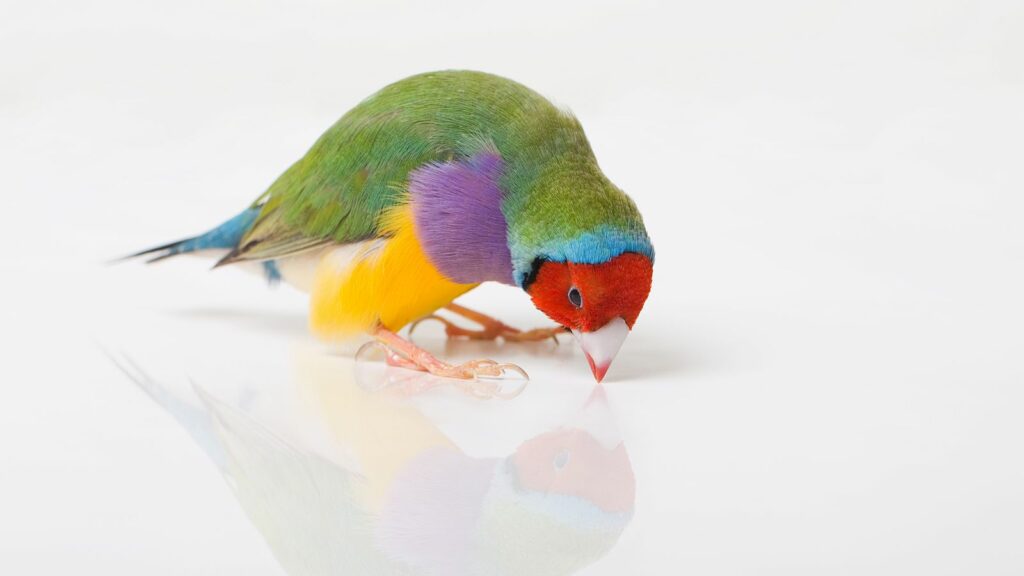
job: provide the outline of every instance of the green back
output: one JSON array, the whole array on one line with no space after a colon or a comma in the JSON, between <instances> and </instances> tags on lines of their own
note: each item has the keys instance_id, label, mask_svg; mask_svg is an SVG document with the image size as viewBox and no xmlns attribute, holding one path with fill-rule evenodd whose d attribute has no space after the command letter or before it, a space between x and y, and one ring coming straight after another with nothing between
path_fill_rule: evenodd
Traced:
<instances>
[{"instance_id":1,"label":"green back","mask_svg":"<svg viewBox=\"0 0 1024 576\"><path fill-rule=\"evenodd\" d=\"M326 243L347 243L377 237L379 216L387 209L406 201L405 185L409 172L427 163L452 161L492 147L500 151L505 167L501 184L505 192L504 212L509 223L514 259L519 245L522 259L557 238L571 238L581 231L610 223L634 229L640 218L630 200L601 174L579 122L527 87L502 77L472 71L445 71L417 75L389 85L357 105L322 135L307 153L276 180L254 204L263 206L259 218L232 256L232 260L276 257Z\"/></svg>"}]
</instances>

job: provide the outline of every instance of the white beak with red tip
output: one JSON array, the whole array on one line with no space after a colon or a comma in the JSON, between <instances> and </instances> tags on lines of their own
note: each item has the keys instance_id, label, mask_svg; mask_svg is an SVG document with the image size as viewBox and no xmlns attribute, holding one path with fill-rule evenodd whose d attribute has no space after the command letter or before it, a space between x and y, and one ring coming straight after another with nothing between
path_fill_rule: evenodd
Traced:
<instances>
[{"instance_id":1,"label":"white beak with red tip","mask_svg":"<svg viewBox=\"0 0 1024 576\"><path fill-rule=\"evenodd\" d=\"M572 332L580 344L587 358L595 378L597 382L601 382L607 372L609 367L622 345L630 330L624 319L620 317L616 317L597 330L588 332L573 329Z\"/></svg>"}]
</instances>

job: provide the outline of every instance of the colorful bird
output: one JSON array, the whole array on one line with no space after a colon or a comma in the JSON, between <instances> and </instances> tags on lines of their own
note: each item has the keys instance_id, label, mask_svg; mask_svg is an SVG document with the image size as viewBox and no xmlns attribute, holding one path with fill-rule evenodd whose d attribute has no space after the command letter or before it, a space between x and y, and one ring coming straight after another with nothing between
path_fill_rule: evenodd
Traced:
<instances>
[{"instance_id":1,"label":"colorful bird","mask_svg":"<svg viewBox=\"0 0 1024 576\"><path fill-rule=\"evenodd\" d=\"M634 202L603 175L577 118L526 87L505 78L473 71L443 71L414 76L387 86L349 111L245 211L203 235L139 252L154 261L184 253L225 251L215 266L248 262L260 265L269 280L283 280L311 293L310 327L316 334L333 339L367 332L389 349L388 363L455 378L498 377L511 370L526 374L520 367L483 359L452 366L396 334L401 328L442 308L482 325L482 330L468 330L445 320L447 336L516 341L548 339L567 329L576 336L598 381L602 379L640 313L651 287L654 251ZM452 301L488 280L520 287L558 327L522 332Z\"/></svg>"}]
</instances>

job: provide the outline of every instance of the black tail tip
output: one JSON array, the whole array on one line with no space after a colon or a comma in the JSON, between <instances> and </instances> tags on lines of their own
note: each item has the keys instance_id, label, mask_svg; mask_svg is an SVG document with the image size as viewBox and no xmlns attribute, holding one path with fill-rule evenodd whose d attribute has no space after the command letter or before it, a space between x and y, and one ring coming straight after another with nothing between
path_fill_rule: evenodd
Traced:
<instances>
[{"instance_id":1,"label":"black tail tip","mask_svg":"<svg viewBox=\"0 0 1024 576\"><path fill-rule=\"evenodd\" d=\"M119 264L127 261L149 256L145 261L146 264L152 264L183 253L180 249L183 244L190 239L186 239L150 248L110 260L106 263L109 265Z\"/></svg>"}]
</instances>

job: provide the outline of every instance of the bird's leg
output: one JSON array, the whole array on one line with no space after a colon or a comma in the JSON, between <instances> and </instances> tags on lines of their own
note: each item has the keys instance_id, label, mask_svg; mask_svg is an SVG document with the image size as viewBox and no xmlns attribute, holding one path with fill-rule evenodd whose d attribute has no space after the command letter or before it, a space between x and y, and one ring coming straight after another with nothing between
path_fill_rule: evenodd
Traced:
<instances>
[{"instance_id":1,"label":"bird's leg","mask_svg":"<svg viewBox=\"0 0 1024 576\"><path fill-rule=\"evenodd\" d=\"M499 378L510 372L516 372L529 379L527 373L517 365L499 363L492 360L475 360L456 365L449 364L438 359L427 351L419 347L386 328L378 327L373 333L373 337L387 349L387 363L390 365L425 371L437 376L460 379Z\"/></svg>"},{"instance_id":2,"label":"bird's leg","mask_svg":"<svg viewBox=\"0 0 1024 576\"><path fill-rule=\"evenodd\" d=\"M541 341L553 338L557 344L557 335L565 332L565 328L560 326L549 328L542 328L524 331L511 327L492 317L457 304L452 303L447 305L446 309L481 326L481 330L474 330L461 327L442 317L434 315L421 319L412 325L410 332L421 322L428 320L436 320L444 324L446 333L449 338L455 338L462 337L474 340L495 340L500 337L507 341L522 342Z\"/></svg>"},{"instance_id":3,"label":"bird's leg","mask_svg":"<svg viewBox=\"0 0 1024 576\"><path fill-rule=\"evenodd\" d=\"M480 331L461 327L440 316L432 316L424 319L436 319L445 325L446 335L450 338L462 337L474 340L494 340L506 334L517 334L521 331L505 324L499 320L479 312L467 308L454 303L447 305L446 309L481 326Z\"/></svg>"},{"instance_id":4,"label":"bird's leg","mask_svg":"<svg viewBox=\"0 0 1024 576\"><path fill-rule=\"evenodd\" d=\"M552 339L557 343L557 335L563 333L567 330L561 326L557 326L549 328L540 328L523 331L505 324L499 320L482 313L451 302L446 309L480 325L485 329L481 331L473 331L456 327L454 336L449 330L450 322L446 324L446 331L450 337L464 335L469 332L471 338L473 333L497 334L486 339L493 339L499 336L508 341L522 342L537 341Z\"/></svg>"}]
</instances>

